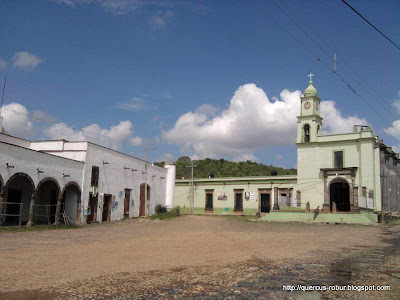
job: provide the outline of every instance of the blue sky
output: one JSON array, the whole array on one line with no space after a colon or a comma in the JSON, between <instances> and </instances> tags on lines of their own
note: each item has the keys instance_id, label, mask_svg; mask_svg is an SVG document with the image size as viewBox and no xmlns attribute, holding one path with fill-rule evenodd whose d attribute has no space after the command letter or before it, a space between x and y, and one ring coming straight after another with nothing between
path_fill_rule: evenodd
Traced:
<instances>
[{"instance_id":1,"label":"blue sky","mask_svg":"<svg viewBox=\"0 0 400 300\"><path fill-rule=\"evenodd\" d=\"M311 71L320 99L329 101L325 107L325 133L347 132L354 122L368 123L386 144L400 147L399 51L339 0L276 1L307 33L294 24L272 1L206 1L68 0L6 1L0 3L0 67L1 83L7 73L7 85L3 109L4 126L10 133L34 140L55 138L88 139L142 158L146 146L157 146L158 150L150 152L150 161L187 155L197 158L210 157L240 160L251 159L270 164L291 167L296 165L296 149L294 142L296 131L297 90L304 91ZM399 1L348 0L351 4L396 43L400 44ZM354 94L332 71L333 50L337 52L338 72L359 94ZM369 102L388 122L383 120L359 96Z\"/></svg>"}]
</instances>

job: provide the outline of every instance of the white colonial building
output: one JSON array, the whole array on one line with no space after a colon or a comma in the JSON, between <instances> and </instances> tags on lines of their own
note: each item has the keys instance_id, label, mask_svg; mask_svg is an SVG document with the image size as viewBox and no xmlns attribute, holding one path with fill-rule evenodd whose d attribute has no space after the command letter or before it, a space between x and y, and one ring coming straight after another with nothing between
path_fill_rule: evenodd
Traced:
<instances>
[{"instance_id":1,"label":"white colonial building","mask_svg":"<svg viewBox=\"0 0 400 300\"><path fill-rule=\"evenodd\" d=\"M175 180L175 165L167 165L163 168L142 160L90 142L72 142L64 140L36 141L29 141L6 134L4 130L0 132L0 224L12 224L57 223L60 217L67 217L77 223L98 222L119 220L125 217L135 217L153 215L157 204L172 206ZM145 185L147 185L147 200L145 194Z\"/></svg>"}]
</instances>

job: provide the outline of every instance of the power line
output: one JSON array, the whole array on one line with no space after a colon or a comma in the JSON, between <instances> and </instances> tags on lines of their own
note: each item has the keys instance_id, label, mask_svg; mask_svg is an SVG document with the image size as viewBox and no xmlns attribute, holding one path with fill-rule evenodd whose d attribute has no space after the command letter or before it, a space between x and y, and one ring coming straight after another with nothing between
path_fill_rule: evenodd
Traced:
<instances>
[{"instance_id":1,"label":"power line","mask_svg":"<svg viewBox=\"0 0 400 300\"><path fill-rule=\"evenodd\" d=\"M366 100L342 77L338 72L333 73L339 77L346 86L363 101L379 116L390 126L393 124L389 121L381 114ZM278 24L280 28L285 31L297 42L307 51L310 52L313 56L317 58L317 61L321 61L323 62L319 57L319 56L309 49L301 42L289 31L285 28L276 22L273 23ZM295 24L303 30L300 25L295 22ZM400 131L396 129L398 128L392 127L397 131L400 135ZM265 13L265 10L264 13L268 18L268 14ZM328 65L326 66L330 69L332 68ZM323 50L326 55L326 51ZM291 17L290 19L293 21Z\"/></svg>"},{"instance_id":2,"label":"power line","mask_svg":"<svg viewBox=\"0 0 400 300\"><path fill-rule=\"evenodd\" d=\"M320 48L329 59L336 63L336 61L314 38L314 37L297 22L280 6L273 0L272 0L273 4L279 9L305 34ZM365 90L371 97L374 97L368 90L367 87L372 91L370 87L360 75L356 72L346 63L347 67L363 81L366 86L365 88L357 78L343 67L341 63L337 63L340 68L354 79L355 79L359 86ZM394 113L392 108L390 104L380 97L375 94L375 97L379 99L382 103L384 109L397 119L399 116ZM325 41L320 37L318 38L335 53L336 51ZM336 73L336 70L333 71Z\"/></svg>"},{"instance_id":3,"label":"power line","mask_svg":"<svg viewBox=\"0 0 400 300\"><path fill-rule=\"evenodd\" d=\"M381 31L377 28L369 21L363 16L347 2L344 0L340 0L350 8L365 21L384 37L397 48L400 50L400 47L397 45Z\"/></svg>"}]
</instances>

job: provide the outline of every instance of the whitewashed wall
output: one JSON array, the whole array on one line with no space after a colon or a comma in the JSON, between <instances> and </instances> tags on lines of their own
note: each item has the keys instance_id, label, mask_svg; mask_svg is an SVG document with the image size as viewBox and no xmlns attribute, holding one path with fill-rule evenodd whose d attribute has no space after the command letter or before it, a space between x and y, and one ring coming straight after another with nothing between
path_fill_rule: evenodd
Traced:
<instances>
[{"instance_id":1,"label":"whitewashed wall","mask_svg":"<svg viewBox=\"0 0 400 300\"><path fill-rule=\"evenodd\" d=\"M99 184L98 189L99 195L97 209L97 222L102 222L102 216L104 194L109 194L115 197L114 204L119 203L111 210L110 221L119 220L124 217L124 189L131 189L129 213L129 217L138 217L140 204L140 185L145 182L145 174L144 176L145 165L144 161L122 153L90 143L88 143L84 173L82 200L83 208L82 212L88 207L89 199L89 193L92 189L91 184L92 166L99 166ZM150 187L150 201L148 209L148 215L154 214L156 204L166 205L166 183L168 170L164 168L148 164L148 169L147 182ZM86 222L85 217L81 216L82 222ZM132 171L133 168L138 171ZM160 178L165 176L165 179ZM102 164L106 162L109 164Z\"/></svg>"}]
</instances>

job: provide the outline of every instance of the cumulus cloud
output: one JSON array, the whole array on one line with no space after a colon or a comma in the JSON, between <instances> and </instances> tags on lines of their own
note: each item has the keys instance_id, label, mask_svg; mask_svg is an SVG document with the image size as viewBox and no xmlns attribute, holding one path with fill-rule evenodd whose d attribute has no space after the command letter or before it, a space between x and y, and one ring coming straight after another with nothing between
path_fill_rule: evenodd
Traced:
<instances>
[{"instance_id":1,"label":"cumulus cloud","mask_svg":"<svg viewBox=\"0 0 400 300\"><path fill-rule=\"evenodd\" d=\"M141 137L133 137L133 124L129 121L122 121L117 125L113 126L109 129L103 129L97 124L92 124L79 130L75 130L69 126L63 123L58 123L53 125L45 130L45 134L52 139L64 139L72 141L90 141L118 151L122 145L126 140L132 143L132 139L135 139L137 143Z\"/></svg>"},{"instance_id":2,"label":"cumulus cloud","mask_svg":"<svg viewBox=\"0 0 400 300\"><path fill-rule=\"evenodd\" d=\"M258 162L259 160L258 158L251 153L246 153L242 154L233 158L232 160L235 162L248 161Z\"/></svg>"},{"instance_id":3,"label":"cumulus cloud","mask_svg":"<svg viewBox=\"0 0 400 300\"><path fill-rule=\"evenodd\" d=\"M205 158L232 157L237 160L257 160L252 151L276 146L293 145L297 132L297 117L300 112L300 91L291 91L284 89L280 95L280 99L270 101L265 92L254 84L245 84L237 89L227 109L220 111L214 115L210 113L211 104L205 109L204 105L191 112L181 115L172 129L162 132L162 136L165 141L179 145L183 153L193 153L194 157ZM353 124L366 124L366 121L355 116L345 117L336 109L334 101L326 101L321 103L321 113L324 118L324 131L331 133L351 132Z\"/></svg>"},{"instance_id":4,"label":"cumulus cloud","mask_svg":"<svg viewBox=\"0 0 400 300\"><path fill-rule=\"evenodd\" d=\"M16 67L26 71L31 70L32 70L37 67L40 63L44 62L44 60L38 56L25 51L23 51L15 53L12 59L14 67Z\"/></svg>"},{"instance_id":5,"label":"cumulus cloud","mask_svg":"<svg viewBox=\"0 0 400 300\"><path fill-rule=\"evenodd\" d=\"M32 131L33 125L30 119L28 109L27 111L26 107L18 103L11 103L6 105L2 107L3 127L7 133L20 137L26 138L29 137Z\"/></svg>"},{"instance_id":6,"label":"cumulus cloud","mask_svg":"<svg viewBox=\"0 0 400 300\"><path fill-rule=\"evenodd\" d=\"M137 137L132 137L130 140L130 144L133 146L139 146L143 144L143 139L141 137L135 136Z\"/></svg>"},{"instance_id":7,"label":"cumulus cloud","mask_svg":"<svg viewBox=\"0 0 400 300\"><path fill-rule=\"evenodd\" d=\"M400 120L397 120L393 122L391 127L384 129L384 131L385 133L394 137L399 140L400 140Z\"/></svg>"},{"instance_id":8,"label":"cumulus cloud","mask_svg":"<svg viewBox=\"0 0 400 300\"><path fill-rule=\"evenodd\" d=\"M0 70L2 70L6 68L8 64L7 63L4 59L0 58Z\"/></svg>"},{"instance_id":9,"label":"cumulus cloud","mask_svg":"<svg viewBox=\"0 0 400 300\"><path fill-rule=\"evenodd\" d=\"M35 119L44 121L45 122L55 122L56 120L56 118L38 110L34 110L33 112L32 110L32 115Z\"/></svg>"}]
</instances>

